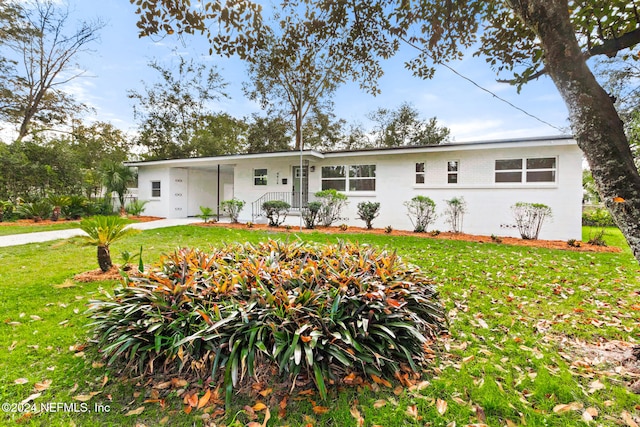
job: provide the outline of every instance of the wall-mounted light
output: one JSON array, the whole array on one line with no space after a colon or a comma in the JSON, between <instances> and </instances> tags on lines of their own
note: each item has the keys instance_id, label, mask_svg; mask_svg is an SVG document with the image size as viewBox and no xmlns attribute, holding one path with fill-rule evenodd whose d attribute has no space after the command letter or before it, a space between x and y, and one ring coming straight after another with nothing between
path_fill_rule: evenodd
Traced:
<instances>
[{"instance_id":1,"label":"wall-mounted light","mask_svg":"<svg viewBox=\"0 0 640 427\"><path fill-rule=\"evenodd\" d=\"M315 166L311 165L309 169L310 169L310 172L315 172Z\"/></svg>"}]
</instances>

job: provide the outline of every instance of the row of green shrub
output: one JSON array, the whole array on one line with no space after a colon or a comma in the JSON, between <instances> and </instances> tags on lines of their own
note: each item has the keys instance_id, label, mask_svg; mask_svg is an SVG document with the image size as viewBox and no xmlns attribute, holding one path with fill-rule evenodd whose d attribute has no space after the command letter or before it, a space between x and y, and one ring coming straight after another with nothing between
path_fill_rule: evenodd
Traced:
<instances>
[{"instance_id":1,"label":"row of green shrub","mask_svg":"<svg viewBox=\"0 0 640 427\"><path fill-rule=\"evenodd\" d=\"M275 364L281 374L293 377L303 373L313 381L324 398L328 382L352 372L391 378L403 370L420 371L430 359L425 349L445 327L443 308L438 301L434 284L417 268L406 264L393 253L376 250L366 245L343 243L337 245L313 246L300 242L290 243L269 241L258 244L232 245L206 252L195 249L182 249L163 257L158 265L140 275L126 278L124 285L106 300L90 302L99 353L109 362L137 375L158 372L223 379L228 397L243 378L254 374L255 367L264 363Z\"/></svg>"},{"instance_id":2,"label":"row of green shrub","mask_svg":"<svg viewBox=\"0 0 640 427\"><path fill-rule=\"evenodd\" d=\"M612 227L616 226L615 222L609 211L605 208L598 208L590 210L584 210L582 214L582 226L603 227Z\"/></svg>"},{"instance_id":3,"label":"row of green shrub","mask_svg":"<svg viewBox=\"0 0 640 427\"><path fill-rule=\"evenodd\" d=\"M78 195L52 195L44 198L34 198L27 200L19 199L15 201L0 201L0 221L13 221L19 219L31 219L37 222L48 219L56 221L62 218L72 220L95 215L110 215L114 213L114 208L110 197L92 199ZM144 210L146 202L134 200L125 207L128 214L139 216Z\"/></svg>"}]
</instances>

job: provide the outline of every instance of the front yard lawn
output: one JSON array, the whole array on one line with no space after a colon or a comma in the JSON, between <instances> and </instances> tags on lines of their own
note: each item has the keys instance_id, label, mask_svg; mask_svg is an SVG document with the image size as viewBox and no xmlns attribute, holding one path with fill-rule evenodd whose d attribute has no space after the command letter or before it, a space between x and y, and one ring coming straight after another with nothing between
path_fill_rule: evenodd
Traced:
<instances>
[{"instance_id":1,"label":"front yard lawn","mask_svg":"<svg viewBox=\"0 0 640 427\"><path fill-rule=\"evenodd\" d=\"M111 249L114 262L118 264L120 251L137 252L142 244L144 262L151 263L178 245L203 248L231 242L255 242L267 239L300 239L322 243L349 240L397 251L404 259L421 267L436 283L450 322L450 337L443 340L436 364L423 377L427 382L412 390L393 384L391 388L367 379L367 387L332 390L326 402L315 395L296 395L296 389L283 407L268 395L240 395L222 419L210 405L186 415L182 401L175 391L165 400L157 399L153 387L162 381L160 376L151 381L119 378L116 368L104 366L88 344L90 333L85 312L88 302L119 285L114 282L79 283L72 280L75 274L97 268L95 249L62 242L34 244L0 249L0 399L4 404L0 424L11 424L20 419L23 425L80 426L125 425L245 425L252 421L262 424L266 414L258 400L270 408L269 426L342 426L505 425L549 426L628 425L640 422L640 395L630 392L627 386L640 378L639 364L610 360L640 341L640 268L627 249L620 253L575 252L397 236L305 234L186 226L146 231L115 244ZM23 414L15 412L28 404L60 403L55 412Z\"/></svg>"}]
</instances>

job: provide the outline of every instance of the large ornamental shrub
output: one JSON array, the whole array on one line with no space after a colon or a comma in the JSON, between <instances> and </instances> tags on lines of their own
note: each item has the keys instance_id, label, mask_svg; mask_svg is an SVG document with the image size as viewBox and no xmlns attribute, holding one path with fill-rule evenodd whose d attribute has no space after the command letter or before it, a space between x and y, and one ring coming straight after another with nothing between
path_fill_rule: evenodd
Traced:
<instances>
[{"instance_id":1,"label":"large ornamental shrub","mask_svg":"<svg viewBox=\"0 0 640 427\"><path fill-rule=\"evenodd\" d=\"M262 209L266 216L269 220L269 226L279 226L285 221L291 205L285 201L277 200L273 200L271 201L267 201L262 204Z\"/></svg>"},{"instance_id":2,"label":"large ornamental shrub","mask_svg":"<svg viewBox=\"0 0 640 427\"><path fill-rule=\"evenodd\" d=\"M360 202L357 206L357 210L358 218L364 221L367 229L372 229L372 221L379 215L380 207L380 202Z\"/></svg>"},{"instance_id":3,"label":"large ornamental shrub","mask_svg":"<svg viewBox=\"0 0 640 427\"><path fill-rule=\"evenodd\" d=\"M437 216L435 202L427 196L417 195L409 201L403 202L408 211L407 215L408 215L414 227L414 232L426 232L430 224L434 222Z\"/></svg>"},{"instance_id":4,"label":"large ornamental shrub","mask_svg":"<svg viewBox=\"0 0 640 427\"><path fill-rule=\"evenodd\" d=\"M315 196L321 205L317 215L317 220L320 225L329 226L335 222L342 219L341 214L342 209L348 204L348 197L342 193L340 193L334 189L329 189L327 190L323 190L315 193Z\"/></svg>"},{"instance_id":5,"label":"large ornamental shrub","mask_svg":"<svg viewBox=\"0 0 640 427\"><path fill-rule=\"evenodd\" d=\"M446 222L450 224L452 232L456 233L460 233L462 230L463 219L464 215L467 211L467 206L465 201L463 197L452 197L454 198L445 201L447 205L445 212L446 218Z\"/></svg>"},{"instance_id":6,"label":"large ornamental shrub","mask_svg":"<svg viewBox=\"0 0 640 427\"><path fill-rule=\"evenodd\" d=\"M537 240L544 221L552 215L552 211L549 206L539 203L531 203L519 202L511 207L517 227L522 238L526 240Z\"/></svg>"},{"instance_id":7,"label":"large ornamental shrub","mask_svg":"<svg viewBox=\"0 0 640 427\"><path fill-rule=\"evenodd\" d=\"M445 327L443 307L439 303L434 285L418 268L406 264L394 254L352 244L322 246L269 241L258 244L232 245L208 252L192 249L182 249L163 257L158 265L142 274L126 278L124 285L106 300L90 303L97 344L108 364L117 364L137 375L159 372L189 374L205 377L223 378L228 400L243 378L254 374L255 367L263 363L274 363L280 373L294 377L302 373L313 379L321 396L326 397L326 382L352 372L391 378L401 370L419 371L430 359L427 347Z\"/></svg>"},{"instance_id":8,"label":"large ornamental shrub","mask_svg":"<svg viewBox=\"0 0 640 427\"><path fill-rule=\"evenodd\" d=\"M237 223L240 213L245 205L245 201L234 198L232 199L223 201L220 203L220 207L224 214L229 216L232 223Z\"/></svg>"}]
</instances>

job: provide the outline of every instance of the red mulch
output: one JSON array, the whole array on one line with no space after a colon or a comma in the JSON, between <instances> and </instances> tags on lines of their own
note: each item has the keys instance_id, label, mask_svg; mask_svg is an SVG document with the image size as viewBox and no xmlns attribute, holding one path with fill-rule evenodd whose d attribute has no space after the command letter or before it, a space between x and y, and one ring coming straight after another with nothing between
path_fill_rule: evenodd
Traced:
<instances>
[{"instance_id":1,"label":"red mulch","mask_svg":"<svg viewBox=\"0 0 640 427\"><path fill-rule=\"evenodd\" d=\"M78 223L79 225L80 220L72 220L60 219L57 221L52 221L48 219L36 222L31 219L21 219L16 221L6 222L0 222L0 226L14 226L18 225L23 226L39 226L56 224L67 223ZM129 219L135 220L139 222L147 222L163 219L165 218L150 216L128 216Z\"/></svg>"},{"instance_id":2,"label":"red mulch","mask_svg":"<svg viewBox=\"0 0 640 427\"><path fill-rule=\"evenodd\" d=\"M319 226L312 230L303 228L302 233L318 232L330 234L350 233L363 234L386 234L394 236L409 236L438 239L458 240L481 243L496 243L490 236L474 235L460 233L442 232L435 237L429 233L416 233L411 231L399 230L394 230L389 233L385 233L385 230L376 228L369 230L365 228L349 226L346 231L342 231L339 227L334 226L328 227L323 227ZM519 238L499 236L502 244L574 251L583 252L605 252L614 253L622 251L616 247L590 245L585 242L579 242L580 246L578 247L569 246L566 241L556 240L524 240ZM223 223L197 223L196 226L212 226L241 229L254 230L276 230L282 232L300 232L298 225L287 230L285 226L275 227L271 227L265 224L253 224L251 228L244 224L239 223L235 224Z\"/></svg>"}]
</instances>

